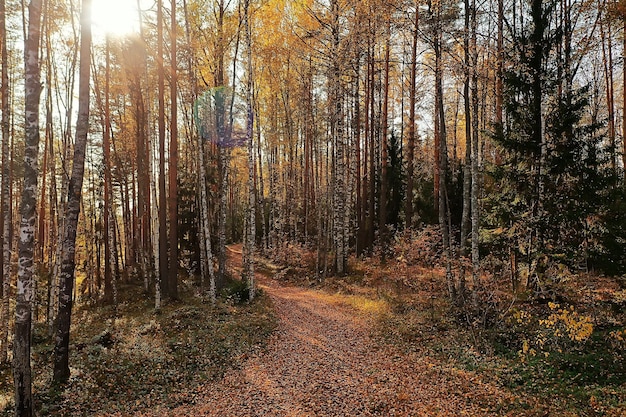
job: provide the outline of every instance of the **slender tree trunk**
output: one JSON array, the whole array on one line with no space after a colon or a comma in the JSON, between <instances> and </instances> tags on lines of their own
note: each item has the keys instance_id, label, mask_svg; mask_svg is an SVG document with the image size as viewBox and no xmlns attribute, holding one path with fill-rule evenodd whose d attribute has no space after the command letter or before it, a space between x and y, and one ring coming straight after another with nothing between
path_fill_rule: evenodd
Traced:
<instances>
[{"instance_id":1,"label":"slender tree trunk","mask_svg":"<svg viewBox=\"0 0 626 417\"><path fill-rule=\"evenodd\" d=\"M383 107L381 119L382 123L381 136L381 171L380 190L379 229L379 239L381 247L381 257L384 262L386 260L387 244L387 227L388 183L388 141L389 93L390 63L391 35L390 20L387 23L387 36L385 48L385 71L383 87Z\"/></svg>"},{"instance_id":2,"label":"slender tree trunk","mask_svg":"<svg viewBox=\"0 0 626 417\"><path fill-rule=\"evenodd\" d=\"M111 261L111 243L112 239L111 208L111 172L110 149L111 126L110 115L110 43L109 38L107 35L105 49L106 59L105 68L104 113L103 155L104 171L104 249L105 257L104 280L104 302L113 302L112 275L112 268L114 264Z\"/></svg>"},{"instance_id":3,"label":"slender tree trunk","mask_svg":"<svg viewBox=\"0 0 626 417\"><path fill-rule=\"evenodd\" d=\"M254 179L255 163L253 141L253 131L254 119L252 95L253 91L252 52L250 20L250 4L249 0L244 0L244 20L246 42L247 62L247 81L246 90L247 112L246 139L248 154L248 194L247 232L245 238L245 250L244 269L243 274L246 281L249 292L249 299L253 300L255 296L254 263L254 253L256 234L256 216L255 211L256 205L255 196Z\"/></svg>"},{"instance_id":4,"label":"slender tree trunk","mask_svg":"<svg viewBox=\"0 0 626 417\"><path fill-rule=\"evenodd\" d=\"M368 118L370 122L369 137L370 146L369 147L370 154L369 167L369 214L367 218L367 228L368 236L367 245L370 256L374 249L374 238L375 234L374 219L376 215L376 127L375 114L374 110L375 106L374 95L376 83L376 62L374 54L374 41L370 39L369 70L369 90L367 93L369 96L369 116Z\"/></svg>"},{"instance_id":5,"label":"slender tree trunk","mask_svg":"<svg viewBox=\"0 0 626 417\"><path fill-rule=\"evenodd\" d=\"M216 63L215 81L217 90L215 94L216 106L216 118L218 154L218 167L220 182L219 189L218 248L218 260L219 268L216 280L216 288L218 291L222 289L225 281L226 259L226 226L227 204L228 178L228 163L226 113L226 96L224 66L225 52L225 38L224 29L225 7L224 0L219 0L217 14L217 28Z\"/></svg>"},{"instance_id":6,"label":"slender tree trunk","mask_svg":"<svg viewBox=\"0 0 626 417\"><path fill-rule=\"evenodd\" d=\"M417 50L419 34L419 1L415 2L415 21L413 31L413 37L411 51L410 76L409 121L407 163L407 182L406 195L405 218L405 226L407 230L413 227L413 206L414 170L414 155L416 134L415 130L416 104L416 88L417 66Z\"/></svg>"},{"instance_id":7,"label":"slender tree trunk","mask_svg":"<svg viewBox=\"0 0 626 417\"><path fill-rule=\"evenodd\" d=\"M176 299L178 296L178 193L178 131L177 82L177 44L176 0L171 0L171 27L170 31L171 41L171 63L170 98L171 104L169 162L169 218L170 222L169 239L169 287L168 291L170 298Z\"/></svg>"},{"instance_id":8,"label":"slender tree trunk","mask_svg":"<svg viewBox=\"0 0 626 417\"><path fill-rule=\"evenodd\" d=\"M164 49L163 42L163 0L157 0L157 35L158 95L158 126L159 148L159 206L159 277L157 277L157 285L160 289L163 295L169 296L170 287L168 283L169 264L168 260L167 217L166 184L165 159L165 100L164 96L165 92L165 78L163 62L163 53Z\"/></svg>"},{"instance_id":9,"label":"slender tree trunk","mask_svg":"<svg viewBox=\"0 0 626 417\"><path fill-rule=\"evenodd\" d=\"M9 310L11 274L12 224L12 206L10 200L11 175L9 155L10 120L10 111L8 65L8 56L6 34L6 13L5 0L0 0L0 40L1 60L0 97L2 117L0 121L2 140L1 148L2 180L0 188L0 231L2 235L2 302L0 316L0 364L7 362L8 344Z\"/></svg>"},{"instance_id":10,"label":"slender tree trunk","mask_svg":"<svg viewBox=\"0 0 626 417\"><path fill-rule=\"evenodd\" d=\"M470 86L470 67L471 67L469 46L470 42L470 0L465 0L464 5L465 12L464 21L464 79L463 90L465 121L465 156L463 168L463 206L461 223L460 246L460 255L465 257L467 250L468 244L467 240L469 235L468 230L470 225L471 191L471 160L472 150L471 146L472 142L472 126L473 119L471 111ZM464 275L461 276L463 286L464 280Z\"/></svg>"},{"instance_id":11,"label":"slender tree trunk","mask_svg":"<svg viewBox=\"0 0 626 417\"><path fill-rule=\"evenodd\" d=\"M472 275L475 292L480 286L479 278L479 235L480 237L479 228L480 224L479 189L480 180L479 175L479 125L478 121L479 111L478 82L478 59L477 36L477 5L476 0L471 0L471 37L470 41L471 57L471 94L472 114L471 118L472 128L471 153L471 221L472 228L471 243Z\"/></svg>"},{"instance_id":12,"label":"slender tree trunk","mask_svg":"<svg viewBox=\"0 0 626 417\"><path fill-rule=\"evenodd\" d=\"M40 80L39 54L42 0L31 0L28 9L29 19L24 51L25 69L25 133L24 178L20 210L21 214L19 249L18 278L16 301L15 335L13 344L15 399L15 416L29 417L34 414L30 357L31 345L31 304L34 297L33 293L35 218L37 182L38 176L38 149L40 136L39 127L39 107L41 87Z\"/></svg>"},{"instance_id":13,"label":"slender tree trunk","mask_svg":"<svg viewBox=\"0 0 626 417\"><path fill-rule=\"evenodd\" d=\"M438 211L439 223L442 235L443 251L443 255L446 268L446 279L448 286L449 294L452 299L456 299L457 293L455 284L453 280L451 265L451 243L448 216L449 209L446 185L448 161L447 152L446 127L443 99L443 72L442 53L443 43L441 13L441 5L439 4L436 11L437 18L436 23L435 44L435 97L436 159L436 176Z\"/></svg>"},{"instance_id":14,"label":"slender tree trunk","mask_svg":"<svg viewBox=\"0 0 626 417\"><path fill-rule=\"evenodd\" d=\"M623 22L623 48L622 57L623 67L622 98L623 99L622 106L622 165L624 170L626 171L626 15Z\"/></svg>"},{"instance_id":15,"label":"slender tree trunk","mask_svg":"<svg viewBox=\"0 0 626 417\"><path fill-rule=\"evenodd\" d=\"M356 224L357 228L356 241L356 255L360 256L363 250L362 243L362 235L364 227L364 221L362 187L362 174L361 176L362 164L361 133L361 114L360 91L360 68L361 64L360 59L360 45L355 47L355 59L354 66L355 70L354 95L353 93L354 101L353 106L354 115L352 127L354 136L354 150L355 160L354 169L355 173L354 177L356 182L355 186L356 198L355 206L356 210Z\"/></svg>"},{"instance_id":16,"label":"slender tree trunk","mask_svg":"<svg viewBox=\"0 0 626 417\"><path fill-rule=\"evenodd\" d=\"M501 126L503 122L503 76L504 54L504 0L497 0L498 11L497 34L497 43L496 72L495 95L495 119L497 126Z\"/></svg>"},{"instance_id":17,"label":"slender tree trunk","mask_svg":"<svg viewBox=\"0 0 626 417\"><path fill-rule=\"evenodd\" d=\"M608 119L607 123L608 127L608 138L611 149L611 167L614 172L617 167L616 129L615 126L615 106L613 80L613 65L612 48L611 25L607 25L606 30L602 19L600 19L600 26L602 50L604 70L606 91L606 98L608 114Z\"/></svg>"},{"instance_id":18,"label":"slender tree trunk","mask_svg":"<svg viewBox=\"0 0 626 417\"><path fill-rule=\"evenodd\" d=\"M89 130L91 30L91 0L83 0L81 11L81 30L79 80L79 106L74 149L73 167L68 189L68 202L65 214L66 223L63 242L62 261L60 275L60 287L58 325L54 351L54 370L53 377L55 382L60 383L66 382L70 376L69 363L69 342L75 268L76 236L80 210L87 138Z\"/></svg>"}]
</instances>

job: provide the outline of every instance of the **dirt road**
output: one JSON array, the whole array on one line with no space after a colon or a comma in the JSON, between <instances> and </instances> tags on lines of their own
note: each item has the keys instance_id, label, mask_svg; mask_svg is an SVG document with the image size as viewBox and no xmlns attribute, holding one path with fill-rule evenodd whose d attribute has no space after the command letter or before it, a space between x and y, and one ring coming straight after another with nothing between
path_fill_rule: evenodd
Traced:
<instances>
[{"instance_id":1,"label":"dirt road","mask_svg":"<svg viewBox=\"0 0 626 417\"><path fill-rule=\"evenodd\" d=\"M407 355L396 352L390 347L380 347L370 338L370 324L367 318L348 306L337 305L330 296L316 290L282 286L265 274L257 274L260 286L272 298L280 321L279 328L266 350L246 359L241 369L230 371L221 382L203 386L202 393L204 399L201 405L182 407L171 412L172 416L429 416L490 415L500 396L490 384L481 382L475 375L443 366L432 359L418 354Z\"/></svg>"}]
</instances>

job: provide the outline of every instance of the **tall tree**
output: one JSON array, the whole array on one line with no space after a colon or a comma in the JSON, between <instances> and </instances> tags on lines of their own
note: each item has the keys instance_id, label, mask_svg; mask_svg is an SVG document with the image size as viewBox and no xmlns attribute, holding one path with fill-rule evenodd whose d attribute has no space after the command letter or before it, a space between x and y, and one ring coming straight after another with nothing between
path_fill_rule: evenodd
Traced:
<instances>
[{"instance_id":1,"label":"tall tree","mask_svg":"<svg viewBox=\"0 0 626 417\"><path fill-rule=\"evenodd\" d=\"M385 66L383 86L383 105L381 117L381 121L382 125L380 138L381 154L381 167L379 211L379 239L381 247L381 256L383 261L385 260L387 248L387 223L389 175L388 174L388 145L389 96L390 68L391 32L391 24L389 11L385 11L386 17L386 31L385 54L384 62Z\"/></svg>"},{"instance_id":2,"label":"tall tree","mask_svg":"<svg viewBox=\"0 0 626 417\"><path fill-rule=\"evenodd\" d=\"M405 219L407 230L413 226L413 202L414 180L415 141L416 139L416 104L417 84L416 80L417 76L417 55L419 32L419 1L415 1L415 11L411 52L410 70L409 109L409 118L407 146L408 147L407 158L407 175L406 196Z\"/></svg>"},{"instance_id":3,"label":"tall tree","mask_svg":"<svg viewBox=\"0 0 626 417\"><path fill-rule=\"evenodd\" d=\"M31 347L32 303L34 296L34 248L37 180L38 182L38 151L40 135L39 126L39 109L41 86L40 80L39 49L41 30L42 0L31 0L28 9L28 23L24 51L25 73L25 137L23 190L20 208L21 217L20 226L18 281L16 297L15 335L13 345L15 398L15 415L21 417L31 417L34 413L30 356Z\"/></svg>"},{"instance_id":4,"label":"tall tree","mask_svg":"<svg viewBox=\"0 0 626 417\"><path fill-rule=\"evenodd\" d=\"M479 284L479 228L480 224L479 199L479 125L478 121L479 115L479 105L478 62L477 29L478 25L477 18L477 5L476 0L471 0L470 51L471 73L471 122L472 126L471 133L471 224L471 246L472 274L475 291Z\"/></svg>"},{"instance_id":5,"label":"tall tree","mask_svg":"<svg viewBox=\"0 0 626 417\"><path fill-rule=\"evenodd\" d=\"M334 239L335 249L336 273L341 275L347 272L347 249L345 245L345 237L347 225L345 224L346 196L346 181L345 150L343 102L341 85L340 38L340 6L338 0L332 0L330 4L331 12L331 21L330 25L332 38L331 63L329 84L330 94L330 120L335 152L334 158L335 162L334 183L334 203L333 220L335 227Z\"/></svg>"},{"instance_id":6,"label":"tall tree","mask_svg":"<svg viewBox=\"0 0 626 417\"><path fill-rule=\"evenodd\" d=\"M162 291L164 295L170 295L168 250L167 225L166 173L165 170L165 148L166 143L165 118L165 71L163 63L164 45L164 41L163 0L157 0L157 58L156 56L158 84L157 88L158 102L158 127L159 149L159 175L158 179L159 197L158 207L159 213L159 274L157 285Z\"/></svg>"},{"instance_id":7,"label":"tall tree","mask_svg":"<svg viewBox=\"0 0 626 417\"><path fill-rule=\"evenodd\" d=\"M113 220L113 212L111 207L112 199L111 153L111 125L110 102L110 40L107 35L105 49L105 77L104 100L103 153L104 177L104 193L103 197L104 205L104 252L105 256L104 279L104 301L109 302L114 301L114 295L113 266L116 265L112 262L115 248L112 244L114 235Z\"/></svg>"},{"instance_id":8,"label":"tall tree","mask_svg":"<svg viewBox=\"0 0 626 417\"><path fill-rule=\"evenodd\" d=\"M219 268L216 283L216 289L220 290L224 287L226 267L226 225L229 157L228 128L226 119L227 113L227 91L225 83L225 68L226 46L225 24L226 6L225 0L218 0L216 13L217 35L215 49L215 65L214 76L216 92L215 97L215 119L217 134L218 155L219 189L218 238L218 260Z\"/></svg>"},{"instance_id":9,"label":"tall tree","mask_svg":"<svg viewBox=\"0 0 626 417\"><path fill-rule=\"evenodd\" d=\"M60 277L58 324L54 353L54 370L53 377L55 382L60 383L66 382L70 376L69 363L69 350L70 328L73 299L73 291L76 262L76 237L81 206L82 188L84 176L86 146L89 130L90 90L91 32L91 0L82 0L81 15L80 59L79 74L79 103L72 171L68 188L68 201L65 213L66 221L64 231Z\"/></svg>"},{"instance_id":10,"label":"tall tree","mask_svg":"<svg viewBox=\"0 0 626 417\"><path fill-rule=\"evenodd\" d=\"M177 73L177 32L176 9L176 0L171 0L171 10L170 47L171 55L170 100L171 104L169 158L169 192L168 201L170 230L169 231L169 265L168 292L170 297L174 299L178 297L178 138Z\"/></svg>"},{"instance_id":11,"label":"tall tree","mask_svg":"<svg viewBox=\"0 0 626 417\"><path fill-rule=\"evenodd\" d=\"M244 0L244 24L246 47L246 61L247 71L246 94L247 115L246 126L246 140L248 155L248 202L246 222L244 261L244 269L243 274L246 281L250 300L254 299L255 295L254 264L254 252L256 236L256 207L254 182L255 166L253 139L254 111L253 110L253 83L252 60L252 44L250 18L250 0Z\"/></svg>"},{"instance_id":12,"label":"tall tree","mask_svg":"<svg viewBox=\"0 0 626 417\"><path fill-rule=\"evenodd\" d=\"M2 283L2 295L0 315L0 363L7 362L10 295L11 271L10 267L12 239L12 206L10 199L11 176L9 156L10 124L9 84L8 69L8 60L5 0L0 0L0 52L1 56L0 69L0 110L2 114L0 121L1 128L0 132L2 141L1 148L2 178L0 188L0 228L2 247L1 263Z\"/></svg>"}]
</instances>

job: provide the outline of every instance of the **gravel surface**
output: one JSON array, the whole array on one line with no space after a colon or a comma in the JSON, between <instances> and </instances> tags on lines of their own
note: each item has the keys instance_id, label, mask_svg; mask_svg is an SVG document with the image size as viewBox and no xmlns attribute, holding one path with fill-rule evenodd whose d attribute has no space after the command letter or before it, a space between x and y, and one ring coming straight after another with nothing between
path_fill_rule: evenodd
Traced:
<instances>
[{"instance_id":1,"label":"gravel surface","mask_svg":"<svg viewBox=\"0 0 626 417\"><path fill-rule=\"evenodd\" d=\"M241 369L230 371L221 382L204 385L196 394L198 401L196 406L186 406L166 412L152 411L152 415L185 416L428 416L495 415L494 410L507 395L474 374L448 367L423 354L417 353L407 355L396 351L391 346L380 346L370 338L371 329L368 318L351 308L332 302L328 295L316 290L284 286L266 276L258 276L260 285L273 300L280 322L278 330L264 350L242 360Z\"/></svg>"}]
</instances>

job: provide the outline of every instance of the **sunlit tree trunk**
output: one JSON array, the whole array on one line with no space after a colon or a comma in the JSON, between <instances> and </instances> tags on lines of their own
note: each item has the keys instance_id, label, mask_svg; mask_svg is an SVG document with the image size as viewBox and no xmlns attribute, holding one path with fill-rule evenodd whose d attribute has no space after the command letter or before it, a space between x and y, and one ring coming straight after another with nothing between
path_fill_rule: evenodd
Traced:
<instances>
[{"instance_id":1,"label":"sunlit tree trunk","mask_svg":"<svg viewBox=\"0 0 626 417\"><path fill-rule=\"evenodd\" d=\"M331 78L329 83L330 95L330 103L331 131L334 137L335 149L334 196L334 207L333 211L336 267L337 274L342 275L347 271L347 252L345 246L345 217L346 193L345 172L346 168L345 161L345 141L343 127L343 107L341 89L340 42L340 25L339 5L338 1L334 0L331 3L332 59Z\"/></svg>"},{"instance_id":2,"label":"sunlit tree trunk","mask_svg":"<svg viewBox=\"0 0 626 417\"><path fill-rule=\"evenodd\" d=\"M463 169L463 206L461 223L460 244L460 255L465 257L467 250L467 241L470 223L471 193L471 154L472 120L470 93L470 69L471 67L469 45L470 41L470 0L464 0L464 36L463 41L464 57L463 66L464 71L463 94L465 121L465 155ZM461 285L464 286L464 277L462 274L461 279Z\"/></svg>"},{"instance_id":3,"label":"sunlit tree trunk","mask_svg":"<svg viewBox=\"0 0 626 417\"><path fill-rule=\"evenodd\" d=\"M112 267L113 267L111 245L112 238L111 209L111 172L110 149L110 139L111 133L110 128L111 124L110 115L110 42L107 35L105 50L105 77L104 100L103 153L104 175L104 193L103 197L104 203L104 252L105 256L104 271L104 298L105 302L113 302Z\"/></svg>"},{"instance_id":4,"label":"sunlit tree trunk","mask_svg":"<svg viewBox=\"0 0 626 417\"><path fill-rule=\"evenodd\" d=\"M0 363L7 362L8 342L11 271L10 265L12 244L12 206L10 200L10 192L11 182L9 154L10 116L8 64L8 55L6 35L6 13L5 0L0 0L0 49L1 53L0 84L0 98L2 117L0 121L1 128L0 132L2 141L1 148L2 180L0 187L0 231L2 235L2 301L0 315Z\"/></svg>"},{"instance_id":5,"label":"sunlit tree trunk","mask_svg":"<svg viewBox=\"0 0 626 417\"><path fill-rule=\"evenodd\" d=\"M226 259L226 227L227 205L228 177L228 162L226 114L226 96L224 66L225 52L225 41L224 26L226 7L224 0L219 0L217 6L216 14L217 22L217 36L215 48L216 60L215 76L216 94L216 119L218 154L218 168L220 181L219 190L218 231L218 261L219 267L218 274L216 278L216 288L218 291L222 289L225 281Z\"/></svg>"},{"instance_id":6,"label":"sunlit tree trunk","mask_svg":"<svg viewBox=\"0 0 626 417\"><path fill-rule=\"evenodd\" d=\"M252 58L251 30L250 25L250 4L249 0L244 0L244 25L246 45L247 61L247 75L246 94L247 110L246 139L248 154L248 206L247 210L244 258L244 266L243 277L246 281L249 292L249 300L254 299L255 295L254 264L254 252L256 236L256 215L255 211L256 207L254 182L255 164L253 140L253 131L254 119L252 95L253 85Z\"/></svg>"},{"instance_id":7,"label":"sunlit tree trunk","mask_svg":"<svg viewBox=\"0 0 626 417\"><path fill-rule=\"evenodd\" d=\"M169 296L170 287L168 284L169 273L167 227L167 210L166 187L165 156L165 140L166 136L165 125L165 77L163 61L164 52L163 15L163 0L157 0L157 68L158 84L157 88L158 102L158 127L159 149L159 177L158 181L159 195L159 201L158 205L159 213L159 274L156 285L158 288L157 292ZM160 300L154 303L159 304Z\"/></svg>"},{"instance_id":8,"label":"sunlit tree trunk","mask_svg":"<svg viewBox=\"0 0 626 417\"><path fill-rule=\"evenodd\" d=\"M60 383L66 382L70 375L69 364L69 348L70 328L75 268L76 236L81 204L82 187L84 174L85 156L89 126L90 87L91 29L91 0L83 0L81 11L81 30L79 80L79 104L72 172L68 189L68 202L65 214L66 222L64 230L61 270L59 282L59 303L58 324L54 352L54 370L53 377L55 382Z\"/></svg>"},{"instance_id":9,"label":"sunlit tree trunk","mask_svg":"<svg viewBox=\"0 0 626 417\"><path fill-rule=\"evenodd\" d=\"M31 347L31 304L34 298L33 289L35 224L38 172L38 149L40 136L39 127L39 107L41 87L40 79L39 52L42 4L42 0L31 0L28 9L28 25L24 51L25 71L25 130L24 179L20 210L21 214L19 248L18 276L16 302L15 336L13 343L15 399L15 415L19 417L31 417L34 413L30 357Z\"/></svg>"}]
</instances>

